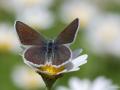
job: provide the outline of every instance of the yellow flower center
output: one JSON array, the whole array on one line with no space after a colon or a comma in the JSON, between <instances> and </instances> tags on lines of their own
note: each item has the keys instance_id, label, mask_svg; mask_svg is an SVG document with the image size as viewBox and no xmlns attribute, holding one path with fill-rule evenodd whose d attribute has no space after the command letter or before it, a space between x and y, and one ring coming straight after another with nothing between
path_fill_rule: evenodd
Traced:
<instances>
[{"instance_id":1,"label":"yellow flower center","mask_svg":"<svg viewBox=\"0 0 120 90\"><path fill-rule=\"evenodd\" d=\"M49 73L51 75L55 75L64 70L64 66L58 67L59 68L52 66L54 65L48 65L47 63L47 65L39 67L39 68L41 71Z\"/></svg>"}]
</instances>

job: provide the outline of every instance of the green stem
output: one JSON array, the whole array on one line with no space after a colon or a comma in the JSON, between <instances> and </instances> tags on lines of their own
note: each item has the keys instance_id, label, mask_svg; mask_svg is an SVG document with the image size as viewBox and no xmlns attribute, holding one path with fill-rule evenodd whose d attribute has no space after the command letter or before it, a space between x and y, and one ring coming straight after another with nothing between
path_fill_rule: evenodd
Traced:
<instances>
[{"instance_id":1,"label":"green stem","mask_svg":"<svg viewBox=\"0 0 120 90\"><path fill-rule=\"evenodd\" d=\"M52 87L55 82L58 78L62 77L62 75L50 75L39 72L37 72L38 74L42 76L44 82L45 82L47 89L48 90L52 90Z\"/></svg>"},{"instance_id":2,"label":"green stem","mask_svg":"<svg viewBox=\"0 0 120 90\"><path fill-rule=\"evenodd\" d=\"M53 90L51 88L47 87L47 90Z\"/></svg>"}]
</instances>

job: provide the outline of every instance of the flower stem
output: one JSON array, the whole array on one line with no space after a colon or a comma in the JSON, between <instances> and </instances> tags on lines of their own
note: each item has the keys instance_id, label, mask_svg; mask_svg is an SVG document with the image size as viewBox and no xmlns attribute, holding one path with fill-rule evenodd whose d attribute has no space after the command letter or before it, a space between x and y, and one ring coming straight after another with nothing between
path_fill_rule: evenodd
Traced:
<instances>
[{"instance_id":1,"label":"flower stem","mask_svg":"<svg viewBox=\"0 0 120 90\"><path fill-rule=\"evenodd\" d=\"M45 82L47 89L48 90L52 90L52 87L55 82L58 78L62 77L61 73L60 75L50 75L43 73L42 73L38 71L37 73L42 76L44 82Z\"/></svg>"},{"instance_id":2,"label":"flower stem","mask_svg":"<svg viewBox=\"0 0 120 90\"><path fill-rule=\"evenodd\" d=\"M52 89L48 87L47 90L51 90Z\"/></svg>"}]
</instances>

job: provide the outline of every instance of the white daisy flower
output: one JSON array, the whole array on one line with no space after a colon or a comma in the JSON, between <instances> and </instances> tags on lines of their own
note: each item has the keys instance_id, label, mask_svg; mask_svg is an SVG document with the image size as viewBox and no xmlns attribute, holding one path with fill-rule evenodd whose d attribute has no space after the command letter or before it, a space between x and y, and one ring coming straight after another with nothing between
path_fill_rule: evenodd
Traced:
<instances>
[{"instance_id":1,"label":"white daisy flower","mask_svg":"<svg viewBox=\"0 0 120 90\"><path fill-rule=\"evenodd\" d=\"M87 80L89 79L84 79L82 80L78 78L74 77L70 79L69 84L69 88L62 86L57 87L57 89L55 90L118 90L118 89L117 85L113 85L111 80L107 79L104 77L99 77L93 81Z\"/></svg>"},{"instance_id":2,"label":"white daisy flower","mask_svg":"<svg viewBox=\"0 0 120 90\"><path fill-rule=\"evenodd\" d=\"M96 6L91 4L91 3L85 1L77 0L68 0L61 6L60 13L61 17L64 22L68 23L69 22L76 17L80 18L81 26L81 27L85 27L92 19L93 18L100 12L97 11L99 11Z\"/></svg>"},{"instance_id":3,"label":"white daisy flower","mask_svg":"<svg viewBox=\"0 0 120 90\"><path fill-rule=\"evenodd\" d=\"M120 50L120 16L116 15L113 15L109 14L107 15L102 15L94 19L93 20L89 26L88 25L88 30L86 31L87 33L85 37L87 37L87 40L91 47L92 48L90 49L96 53L98 53L105 54L105 53L117 56L119 56Z\"/></svg>"},{"instance_id":4,"label":"white daisy flower","mask_svg":"<svg viewBox=\"0 0 120 90\"><path fill-rule=\"evenodd\" d=\"M32 9L28 9L23 11L22 13L18 13L17 15L17 19L26 23L35 28L39 28L46 29L52 26L52 25L54 21L54 19L52 14L49 10L45 9L33 8Z\"/></svg>"},{"instance_id":5,"label":"white daisy flower","mask_svg":"<svg viewBox=\"0 0 120 90\"><path fill-rule=\"evenodd\" d=\"M26 60L23 61L32 68L40 75L41 75L48 89L49 90L49 88L51 88L56 80L59 78L65 73L76 71L78 71L80 68L80 66L86 63L87 63L87 59L88 55L86 54L79 56L78 55L80 54L81 50L82 49L78 50L77 51L80 51L76 54L75 54L76 52L75 50L75 53L73 51L73 55L74 55L76 56L71 56L73 57L78 56L75 58L73 58L66 63L67 64L61 65L56 67L56 66L51 64L47 64L40 66L36 66L29 62L26 62Z\"/></svg>"},{"instance_id":6,"label":"white daisy flower","mask_svg":"<svg viewBox=\"0 0 120 90\"><path fill-rule=\"evenodd\" d=\"M19 42L17 37L16 34L15 30L7 24L5 23L1 23L0 26L0 51L9 51L16 52L20 50L19 46Z\"/></svg>"},{"instance_id":7,"label":"white daisy flower","mask_svg":"<svg viewBox=\"0 0 120 90\"><path fill-rule=\"evenodd\" d=\"M26 62L25 60L26 65L27 64L36 70L36 71L48 74L49 75L53 75L53 76L62 74L63 73L71 72L79 70L81 65L86 64L84 63L88 63L87 62L88 55L87 54L81 55L80 56L81 50L82 49L77 49L79 50L74 51L72 57L73 58L66 63L66 64L58 66L57 67L53 65L45 65L38 67L40 66L36 67L32 64L30 62Z\"/></svg>"},{"instance_id":8,"label":"white daisy flower","mask_svg":"<svg viewBox=\"0 0 120 90\"><path fill-rule=\"evenodd\" d=\"M22 89L33 90L40 88L44 88L45 86L45 85L41 77L32 70L27 67L23 66L18 66L14 68L12 74L12 79L15 85L20 88Z\"/></svg>"}]
</instances>

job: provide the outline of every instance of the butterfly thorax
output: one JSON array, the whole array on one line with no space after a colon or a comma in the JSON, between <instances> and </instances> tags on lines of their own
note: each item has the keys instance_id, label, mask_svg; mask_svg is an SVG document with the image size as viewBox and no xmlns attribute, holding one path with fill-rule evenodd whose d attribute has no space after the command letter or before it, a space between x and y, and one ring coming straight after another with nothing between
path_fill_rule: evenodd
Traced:
<instances>
[{"instance_id":1,"label":"butterfly thorax","mask_svg":"<svg viewBox=\"0 0 120 90\"><path fill-rule=\"evenodd\" d=\"M47 50L46 55L47 62L51 63L53 58L54 58L54 53L56 46L54 43L54 41L49 41L47 44L47 48L46 46Z\"/></svg>"}]
</instances>

